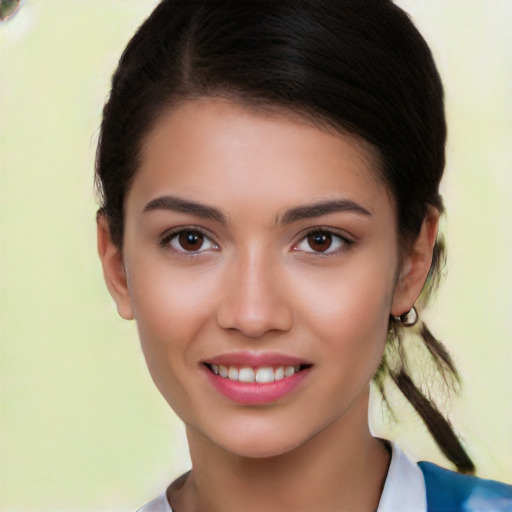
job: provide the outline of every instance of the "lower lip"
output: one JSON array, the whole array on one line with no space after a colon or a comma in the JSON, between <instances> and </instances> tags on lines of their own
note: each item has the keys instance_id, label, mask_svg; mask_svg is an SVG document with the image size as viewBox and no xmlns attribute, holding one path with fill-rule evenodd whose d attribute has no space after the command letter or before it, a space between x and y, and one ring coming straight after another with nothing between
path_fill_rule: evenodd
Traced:
<instances>
[{"instance_id":1,"label":"lower lip","mask_svg":"<svg viewBox=\"0 0 512 512\"><path fill-rule=\"evenodd\" d=\"M302 382L309 372L311 368L306 368L289 377L286 377L277 381L266 383L245 383L225 378L215 374L205 367L203 367L205 373L209 380L218 391L228 398L239 403L252 405L261 404L267 404L277 401L290 393Z\"/></svg>"}]
</instances>

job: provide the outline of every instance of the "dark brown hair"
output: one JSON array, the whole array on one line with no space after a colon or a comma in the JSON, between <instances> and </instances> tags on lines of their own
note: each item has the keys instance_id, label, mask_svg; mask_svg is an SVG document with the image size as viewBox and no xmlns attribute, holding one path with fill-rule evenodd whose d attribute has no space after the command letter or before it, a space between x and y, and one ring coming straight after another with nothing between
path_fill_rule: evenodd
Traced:
<instances>
[{"instance_id":1,"label":"dark brown hair","mask_svg":"<svg viewBox=\"0 0 512 512\"><path fill-rule=\"evenodd\" d=\"M97 154L96 181L101 203L99 213L107 218L113 242L122 247L124 199L139 165L143 140L160 115L178 102L191 98L220 96L257 107L279 107L366 141L378 156L380 177L394 196L398 214L398 229L402 245L416 240L429 206L443 210L439 187L444 168L446 132L442 85L429 48L407 15L389 0L163 0L141 26L126 47L112 81L112 90L104 109ZM387 352L374 379L383 391L383 378L389 375L420 415L442 450L461 472L472 472L474 468L448 422L412 381L401 342L402 328L391 318ZM448 353L423 324L419 332L430 355L444 376L457 374ZM442 246L437 243L426 290L437 280L442 259ZM399 353L400 358L391 357L392 352Z\"/></svg>"}]
</instances>

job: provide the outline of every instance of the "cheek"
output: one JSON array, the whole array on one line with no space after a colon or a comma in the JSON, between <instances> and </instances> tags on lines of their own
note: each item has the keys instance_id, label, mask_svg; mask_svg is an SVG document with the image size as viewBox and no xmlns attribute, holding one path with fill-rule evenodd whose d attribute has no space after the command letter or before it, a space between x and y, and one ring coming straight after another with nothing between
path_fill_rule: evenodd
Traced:
<instances>
[{"instance_id":1,"label":"cheek","mask_svg":"<svg viewBox=\"0 0 512 512\"><path fill-rule=\"evenodd\" d=\"M346 397L354 396L368 384L380 363L385 347L392 297L394 268L393 264L382 264L372 258L358 260L359 266L347 265L346 269L338 269L335 274L318 272L314 279L303 280L303 289L308 289L308 300L303 302L300 317L309 324L307 328L318 341L321 348L317 352L332 382L338 382ZM335 401L340 399L329 394L330 390L326 387L325 394Z\"/></svg>"},{"instance_id":2,"label":"cheek","mask_svg":"<svg viewBox=\"0 0 512 512\"><path fill-rule=\"evenodd\" d=\"M192 267L178 268L166 262L164 258L146 258L135 262L131 266L135 271L130 275L129 282L130 293L137 323L142 324L150 324L154 337L168 336L171 331L178 339L182 330L193 329L193 324L189 321L208 314L213 306L214 291L216 287L215 274L204 272Z\"/></svg>"},{"instance_id":3,"label":"cheek","mask_svg":"<svg viewBox=\"0 0 512 512\"><path fill-rule=\"evenodd\" d=\"M348 266L335 272L318 272L313 279L304 279L302 283L303 291L296 294L307 298L307 303L304 304L307 316L331 337L342 336L346 332L359 339L365 339L369 333L375 332L386 333L393 293L393 271L387 272L371 261L366 265ZM384 269L393 267L387 265L383 265Z\"/></svg>"},{"instance_id":4,"label":"cheek","mask_svg":"<svg viewBox=\"0 0 512 512\"><path fill-rule=\"evenodd\" d=\"M194 340L198 338L198 333L211 319L215 306L213 302L218 284L215 279L215 274L199 275L197 269L176 269L164 262L152 261L148 258L131 266L137 270L130 276L129 283L130 293L142 347L149 369L159 389L163 383L173 380L175 376L187 371L188 366L197 364L196 349Z\"/></svg>"},{"instance_id":5,"label":"cheek","mask_svg":"<svg viewBox=\"0 0 512 512\"><path fill-rule=\"evenodd\" d=\"M317 312L316 327L322 338L324 349L321 353L324 382L320 383L327 404L338 404L338 409L343 411L348 410L353 400L366 390L382 359L385 347L388 324L390 303L388 290L382 294L383 288L379 294L374 286L364 288L359 286L357 293L347 292L345 287L339 286L336 300L332 296L326 308ZM335 387L328 383L336 383ZM362 281L357 280L360 286ZM347 285L351 282L347 279Z\"/></svg>"}]
</instances>

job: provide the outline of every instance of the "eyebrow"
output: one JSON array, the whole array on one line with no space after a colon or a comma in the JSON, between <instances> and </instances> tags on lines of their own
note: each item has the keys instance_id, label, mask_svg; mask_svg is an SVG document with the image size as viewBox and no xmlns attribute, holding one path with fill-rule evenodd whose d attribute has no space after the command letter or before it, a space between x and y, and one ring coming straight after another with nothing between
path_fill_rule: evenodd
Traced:
<instances>
[{"instance_id":1,"label":"eyebrow","mask_svg":"<svg viewBox=\"0 0 512 512\"><path fill-rule=\"evenodd\" d=\"M276 219L276 224L286 225L300 220L313 218L340 212L350 212L365 216L371 216L371 213L366 209L353 201L345 199L339 200L331 200L295 207L286 211L282 217ZM145 206L143 212L147 212L157 210L166 210L183 213L218 222L224 225L227 224L227 217L217 208L194 201L173 196L163 196L152 200Z\"/></svg>"},{"instance_id":2,"label":"eyebrow","mask_svg":"<svg viewBox=\"0 0 512 512\"><path fill-rule=\"evenodd\" d=\"M320 202L309 205L301 206L293 208L287 211L277 223L284 225L292 223L300 220L313 218L340 212L349 212L359 214L367 217L372 215L369 210L350 200L343 199L341 200L333 200Z\"/></svg>"},{"instance_id":3,"label":"eyebrow","mask_svg":"<svg viewBox=\"0 0 512 512\"><path fill-rule=\"evenodd\" d=\"M225 225L228 222L226 216L219 210L213 207L209 206L193 201L173 196L164 196L151 200L145 207L143 212L147 212L157 210L167 210L182 213L190 214L198 217L215 221Z\"/></svg>"}]
</instances>

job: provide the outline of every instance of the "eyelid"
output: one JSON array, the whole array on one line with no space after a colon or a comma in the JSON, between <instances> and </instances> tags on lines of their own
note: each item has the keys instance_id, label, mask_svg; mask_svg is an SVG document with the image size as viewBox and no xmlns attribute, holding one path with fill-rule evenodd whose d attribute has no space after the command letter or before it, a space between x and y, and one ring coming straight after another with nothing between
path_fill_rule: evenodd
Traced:
<instances>
[{"instance_id":1,"label":"eyelid","mask_svg":"<svg viewBox=\"0 0 512 512\"><path fill-rule=\"evenodd\" d=\"M297 237L296 242L293 243L291 250L305 254L310 254L316 257L324 256L325 257L332 256L344 252L352 247L356 243L355 239L342 230L336 228L324 226L314 226L302 231ZM328 234L335 238L339 239L341 242L341 247L334 250L329 250L329 247L326 251L302 250L297 248L298 245L306 240L308 236L315 233L321 233Z\"/></svg>"},{"instance_id":2,"label":"eyelid","mask_svg":"<svg viewBox=\"0 0 512 512\"><path fill-rule=\"evenodd\" d=\"M186 256L195 256L212 250L212 248L202 249L195 251L178 250L170 245L173 238L184 232L195 232L199 233L211 242L215 246L213 250L220 250L220 244L216 242L215 237L206 229L198 226L190 225L183 225L181 226L177 226L166 230L157 237L158 245L163 248L173 250L175 253Z\"/></svg>"}]
</instances>

